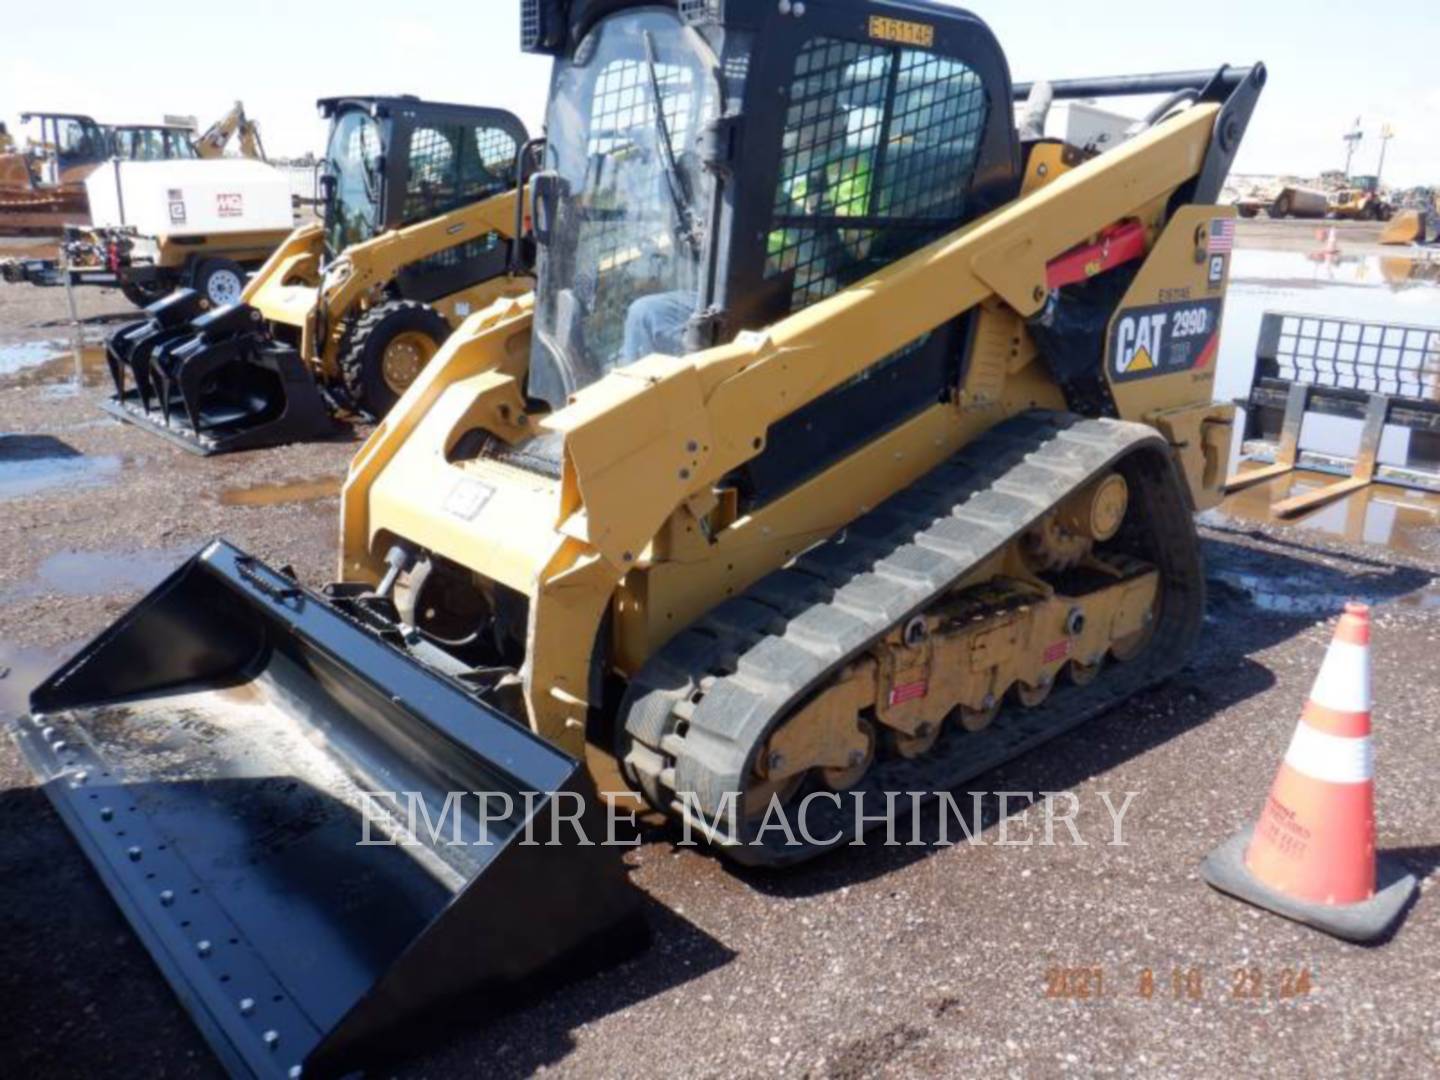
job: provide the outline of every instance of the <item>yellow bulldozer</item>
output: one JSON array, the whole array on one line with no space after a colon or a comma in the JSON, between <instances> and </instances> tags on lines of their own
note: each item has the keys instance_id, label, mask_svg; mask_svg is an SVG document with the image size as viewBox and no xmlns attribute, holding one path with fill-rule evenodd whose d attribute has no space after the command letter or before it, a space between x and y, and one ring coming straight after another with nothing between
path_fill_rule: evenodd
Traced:
<instances>
[{"instance_id":1,"label":"yellow bulldozer","mask_svg":"<svg viewBox=\"0 0 1440 1080\"><path fill-rule=\"evenodd\" d=\"M331 123L323 184L323 220L296 228L248 283L236 281L237 302L217 307L199 290L179 290L147 308L145 319L117 330L106 347L115 391L106 411L204 455L320 438L337 430L333 415L339 409L383 417L461 320L500 297L530 291L531 278L514 272L518 224L517 167L530 138L520 120L504 110L429 102L410 97L348 97L322 100L318 106Z\"/></svg>"},{"instance_id":2,"label":"yellow bulldozer","mask_svg":"<svg viewBox=\"0 0 1440 1080\"><path fill-rule=\"evenodd\" d=\"M1235 218L1215 203L1266 79L1255 67L1014 85L1001 47L977 16L927 0L524 2L524 48L554 57L544 166L528 184L537 274L534 292L473 313L447 341L354 458L342 495L340 580L319 592L217 540L36 690L18 737L53 798L221 1055L240 1073L332 1076L367 1064L417 1016L462 990L500 999L541 972L576 972L634 942L635 899L600 816L643 805L739 864L785 867L835 850L911 808L885 792L945 792L1151 687L1180 668L1202 629L1205 578L1192 514L1218 502L1232 436L1233 406L1211 401ZM1168 96L1126 142L1099 155L1044 138L1032 115L1018 133L1013 103L1138 94Z\"/></svg>"},{"instance_id":3,"label":"yellow bulldozer","mask_svg":"<svg viewBox=\"0 0 1440 1080\"><path fill-rule=\"evenodd\" d=\"M29 136L23 146L7 132L0 148L0 234L58 233L67 225L84 224L88 219L85 179L110 156L110 137L108 131L89 116L68 113L26 112L20 118Z\"/></svg>"}]
</instances>

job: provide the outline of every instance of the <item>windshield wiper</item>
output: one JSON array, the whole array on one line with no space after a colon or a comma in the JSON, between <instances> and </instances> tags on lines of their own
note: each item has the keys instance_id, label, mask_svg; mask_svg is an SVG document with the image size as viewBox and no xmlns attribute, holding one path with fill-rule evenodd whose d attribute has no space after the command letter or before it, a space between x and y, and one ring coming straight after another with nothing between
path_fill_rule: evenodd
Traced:
<instances>
[{"instance_id":1,"label":"windshield wiper","mask_svg":"<svg viewBox=\"0 0 1440 1080\"><path fill-rule=\"evenodd\" d=\"M677 234L697 254L700 248L700 240L690 208L689 193L675 157L668 124L665 115L659 80L654 35L648 29L643 34L648 75L655 116L655 125L659 135L660 153L664 164L667 182L678 221Z\"/></svg>"}]
</instances>

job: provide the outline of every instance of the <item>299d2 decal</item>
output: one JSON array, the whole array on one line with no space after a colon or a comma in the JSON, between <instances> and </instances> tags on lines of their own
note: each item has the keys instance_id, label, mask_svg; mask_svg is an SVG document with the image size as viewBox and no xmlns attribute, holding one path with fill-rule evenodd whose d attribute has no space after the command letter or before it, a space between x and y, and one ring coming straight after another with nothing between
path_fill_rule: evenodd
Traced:
<instances>
[{"instance_id":1,"label":"299d2 decal","mask_svg":"<svg viewBox=\"0 0 1440 1080\"><path fill-rule=\"evenodd\" d=\"M1202 371L1213 365L1218 348L1222 303L1218 298L1124 309L1117 317L1112 328L1107 361L1112 381L1120 382L1187 371Z\"/></svg>"}]
</instances>

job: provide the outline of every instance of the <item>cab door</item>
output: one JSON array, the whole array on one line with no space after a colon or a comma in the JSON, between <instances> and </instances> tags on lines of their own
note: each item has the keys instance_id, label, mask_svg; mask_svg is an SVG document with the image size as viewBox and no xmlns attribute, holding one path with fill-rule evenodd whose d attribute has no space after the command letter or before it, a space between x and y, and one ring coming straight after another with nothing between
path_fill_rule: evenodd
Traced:
<instances>
[{"instance_id":1,"label":"cab door","mask_svg":"<svg viewBox=\"0 0 1440 1080\"><path fill-rule=\"evenodd\" d=\"M514 185L519 152L525 140L523 129L507 114L469 116L420 113L410 127L398 210L399 228L431 220L506 191ZM404 298L430 303L505 273L509 258L509 243L496 232L468 239L404 267L396 280Z\"/></svg>"}]
</instances>

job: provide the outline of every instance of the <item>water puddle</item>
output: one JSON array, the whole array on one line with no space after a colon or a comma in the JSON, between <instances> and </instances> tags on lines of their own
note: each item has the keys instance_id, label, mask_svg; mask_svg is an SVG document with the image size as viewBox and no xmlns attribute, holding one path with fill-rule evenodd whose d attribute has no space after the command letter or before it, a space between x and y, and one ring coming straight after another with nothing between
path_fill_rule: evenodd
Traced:
<instances>
[{"instance_id":1,"label":"water puddle","mask_svg":"<svg viewBox=\"0 0 1440 1080\"><path fill-rule=\"evenodd\" d=\"M177 550L167 551L134 550L130 551L63 551L50 555L42 563L34 579L0 591L0 602L11 603L26 599L49 595L101 597L149 591L186 560L193 552Z\"/></svg>"},{"instance_id":2,"label":"water puddle","mask_svg":"<svg viewBox=\"0 0 1440 1080\"><path fill-rule=\"evenodd\" d=\"M28 699L31 691L58 668L70 649L23 649L0 641L0 723L28 713Z\"/></svg>"},{"instance_id":3,"label":"water puddle","mask_svg":"<svg viewBox=\"0 0 1440 1080\"><path fill-rule=\"evenodd\" d=\"M82 454L66 443L50 435L0 435L0 501L20 499L60 488L90 487L107 482L119 472L121 459L115 456L90 457Z\"/></svg>"},{"instance_id":4,"label":"water puddle","mask_svg":"<svg viewBox=\"0 0 1440 1080\"><path fill-rule=\"evenodd\" d=\"M0 389L42 386L52 389L61 384L95 386L108 382L109 377L104 346L95 343L84 346L78 367L69 345L59 340L0 345Z\"/></svg>"},{"instance_id":5,"label":"water puddle","mask_svg":"<svg viewBox=\"0 0 1440 1080\"><path fill-rule=\"evenodd\" d=\"M276 484L265 484L225 489L220 492L219 501L224 506L263 507L299 503L313 502L337 496L343 483L341 478L331 478L292 481Z\"/></svg>"},{"instance_id":6,"label":"water puddle","mask_svg":"<svg viewBox=\"0 0 1440 1080\"><path fill-rule=\"evenodd\" d=\"M62 341L35 341L5 344L0 344L0 376L12 375L25 369L46 362L67 349L66 343Z\"/></svg>"},{"instance_id":7,"label":"water puddle","mask_svg":"<svg viewBox=\"0 0 1440 1080\"><path fill-rule=\"evenodd\" d=\"M1225 318L1215 392L1217 401L1241 399L1249 393L1262 317L1269 310L1435 327L1440 329L1440 258L1397 256L1345 256L1342 247L1340 254L1321 258L1302 252L1241 249L1234 253L1231 280L1226 296Z\"/></svg>"},{"instance_id":8,"label":"water puddle","mask_svg":"<svg viewBox=\"0 0 1440 1080\"><path fill-rule=\"evenodd\" d=\"M1344 591L1319 587L1315 579L1303 574L1289 576L1235 571L1222 569L1208 574L1209 580L1245 594L1251 604L1265 613L1318 618L1328 618L1343 610L1347 603L1358 601L1377 608L1389 606L1425 610L1440 610L1440 587L1433 585L1398 595L1390 595L1377 591L1368 591L1361 587Z\"/></svg>"},{"instance_id":9,"label":"water puddle","mask_svg":"<svg viewBox=\"0 0 1440 1080\"><path fill-rule=\"evenodd\" d=\"M1207 524L1225 526L1247 523L1285 526L1316 533L1354 545L1374 545L1408 556L1433 557L1440 553L1440 495L1377 484L1295 519L1283 519L1270 512L1274 502L1301 495L1337 481L1338 477L1302 472L1270 481L1230 495L1220 507L1202 514L1200 520Z\"/></svg>"}]
</instances>

